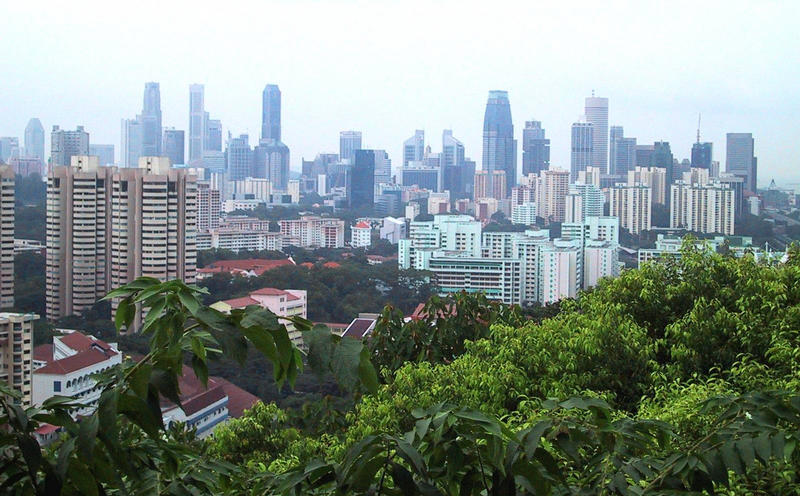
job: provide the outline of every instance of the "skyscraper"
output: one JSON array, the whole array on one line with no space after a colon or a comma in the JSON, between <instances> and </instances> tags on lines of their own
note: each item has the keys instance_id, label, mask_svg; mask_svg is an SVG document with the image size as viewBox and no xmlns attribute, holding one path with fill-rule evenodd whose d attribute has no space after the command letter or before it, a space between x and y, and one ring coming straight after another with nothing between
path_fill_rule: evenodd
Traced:
<instances>
[{"instance_id":1,"label":"skyscraper","mask_svg":"<svg viewBox=\"0 0 800 496\"><path fill-rule=\"evenodd\" d=\"M694 143L691 150L691 167L696 168L711 169L713 144L710 142L702 142L704 143L698 142Z\"/></svg>"},{"instance_id":2,"label":"skyscraper","mask_svg":"<svg viewBox=\"0 0 800 496\"><path fill-rule=\"evenodd\" d=\"M441 167L454 166L462 166L465 160L465 148L462 142L453 137L452 130L447 129L442 132L442 144Z\"/></svg>"},{"instance_id":3,"label":"skyscraper","mask_svg":"<svg viewBox=\"0 0 800 496\"><path fill-rule=\"evenodd\" d=\"M51 135L51 166L60 166L69 165L72 157L78 155L88 155L89 151L89 134L85 131L83 126L77 126L76 131L69 131L60 129L58 125L54 125Z\"/></svg>"},{"instance_id":4,"label":"skyscraper","mask_svg":"<svg viewBox=\"0 0 800 496\"><path fill-rule=\"evenodd\" d=\"M670 197L670 190L671 186L675 181L680 179L680 175L675 173L674 160L669 142L659 141L653 144L654 149L652 157L652 166L658 168L662 168L666 170L665 198L667 206L669 207Z\"/></svg>"},{"instance_id":5,"label":"skyscraper","mask_svg":"<svg viewBox=\"0 0 800 496\"><path fill-rule=\"evenodd\" d=\"M141 156L160 156L162 152L162 116L160 102L160 87L158 82L147 82L145 86L142 112L139 118L143 126L142 133L142 141Z\"/></svg>"},{"instance_id":6,"label":"skyscraper","mask_svg":"<svg viewBox=\"0 0 800 496\"><path fill-rule=\"evenodd\" d=\"M169 158L172 164L185 164L184 158L185 146L184 142L185 134L183 130L178 130L174 128L164 128L163 133L162 145L163 149L163 155Z\"/></svg>"},{"instance_id":7,"label":"skyscraper","mask_svg":"<svg viewBox=\"0 0 800 496\"><path fill-rule=\"evenodd\" d=\"M43 161L45 160L44 151L44 144L45 140L44 129L39 119L37 118L31 118L25 128L24 141L24 146L25 156L31 158L37 158Z\"/></svg>"},{"instance_id":8,"label":"skyscraper","mask_svg":"<svg viewBox=\"0 0 800 496\"><path fill-rule=\"evenodd\" d=\"M506 188L506 194L510 194L511 189L517 184L516 163L516 151L517 143L515 139L509 100L507 91L494 90L489 92L484 118L482 168L489 173L489 181L493 178L492 171L501 170L505 172ZM490 191L495 189L489 186Z\"/></svg>"},{"instance_id":9,"label":"skyscraper","mask_svg":"<svg viewBox=\"0 0 800 496\"><path fill-rule=\"evenodd\" d=\"M267 84L262 93L262 116L261 139L281 141L281 93L278 86L273 84Z\"/></svg>"},{"instance_id":10,"label":"skyscraper","mask_svg":"<svg viewBox=\"0 0 800 496\"><path fill-rule=\"evenodd\" d=\"M15 174L13 168L9 166L0 166L0 308L14 307L14 244L15 222Z\"/></svg>"},{"instance_id":11,"label":"skyscraper","mask_svg":"<svg viewBox=\"0 0 800 496\"><path fill-rule=\"evenodd\" d=\"M425 151L424 136L424 130L416 130L414 135L403 142L403 167L408 166L409 162L415 161L418 162L423 160Z\"/></svg>"},{"instance_id":12,"label":"skyscraper","mask_svg":"<svg viewBox=\"0 0 800 496\"><path fill-rule=\"evenodd\" d=\"M371 208L374 206L375 174L376 154L385 154L384 151L358 149L355 153L355 159L352 171L352 178L350 182L350 191L348 191L348 199L351 208Z\"/></svg>"},{"instance_id":13,"label":"skyscraper","mask_svg":"<svg viewBox=\"0 0 800 496\"><path fill-rule=\"evenodd\" d=\"M353 162L355 155L355 150L362 149L362 133L359 131L340 131L339 154L339 160Z\"/></svg>"},{"instance_id":14,"label":"skyscraper","mask_svg":"<svg viewBox=\"0 0 800 496\"><path fill-rule=\"evenodd\" d=\"M205 113L205 122L206 120L204 143L204 152L213 151L222 151L222 125L220 120L216 119L208 119L208 113Z\"/></svg>"},{"instance_id":15,"label":"skyscraper","mask_svg":"<svg viewBox=\"0 0 800 496\"><path fill-rule=\"evenodd\" d=\"M205 142L206 122L206 115L204 107L204 86L201 84L192 84L190 87L190 102L189 125L189 162L197 160L202 160Z\"/></svg>"},{"instance_id":16,"label":"skyscraper","mask_svg":"<svg viewBox=\"0 0 800 496\"><path fill-rule=\"evenodd\" d=\"M260 144L253 149L253 171L252 176L260 178L266 178L271 182L274 189L286 191L288 185L290 165L290 152L288 148L284 143L274 140L261 140Z\"/></svg>"},{"instance_id":17,"label":"skyscraper","mask_svg":"<svg viewBox=\"0 0 800 496\"><path fill-rule=\"evenodd\" d=\"M593 166L594 151L593 147L596 141L594 138L594 127L592 123L581 120L572 124L571 131L571 160L570 177L573 182L577 179L579 172L586 170L587 167ZM601 173L605 170L601 168Z\"/></svg>"},{"instance_id":18,"label":"skyscraper","mask_svg":"<svg viewBox=\"0 0 800 496\"><path fill-rule=\"evenodd\" d=\"M115 165L115 150L113 144L90 144L89 150L90 155L97 156L99 160L99 164L102 166L111 165Z\"/></svg>"},{"instance_id":19,"label":"skyscraper","mask_svg":"<svg viewBox=\"0 0 800 496\"><path fill-rule=\"evenodd\" d=\"M378 184L391 182L391 160L385 150L374 150L375 163L374 176L376 188Z\"/></svg>"},{"instance_id":20,"label":"skyscraper","mask_svg":"<svg viewBox=\"0 0 800 496\"><path fill-rule=\"evenodd\" d=\"M141 155L143 135L143 127L139 119L122 119L121 124L121 163L123 167L135 167L138 163L139 158Z\"/></svg>"},{"instance_id":21,"label":"skyscraper","mask_svg":"<svg viewBox=\"0 0 800 496\"><path fill-rule=\"evenodd\" d=\"M612 174L621 177L625 177L629 171L633 170L636 166L636 154L637 142L636 138L626 137L622 137L615 140L613 147L614 160L613 158L614 167Z\"/></svg>"},{"instance_id":22,"label":"skyscraper","mask_svg":"<svg viewBox=\"0 0 800 496\"><path fill-rule=\"evenodd\" d=\"M609 149L609 164L608 173L611 175L620 175L616 172L617 146L617 142L624 138L624 128L621 126L610 126Z\"/></svg>"},{"instance_id":23,"label":"skyscraper","mask_svg":"<svg viewBox=\"0 0 800 496\"><path fill-rule=\"evenodd\" d=\"M745 178L744 189L755 193L757 188L757 160L754 154L754 140L751 133L728 133L726 147L726 172L730 174L735 174Z\"/></svg>"},{"instance_id":24,"label":"skyscraper","mask_svg":"<svg viewBox=\"0 0 800 496\"><path fill-rule=\"evenodd\" d=\"M20 154L19 139L16 137L0 137L0 161L4 162L8 162L12 158L19 158Z\"/></svg>"},{"instance_id":25,"label":"skyscraper","mask_svg":"<svg viewBox=\"0 0 800 496\"><path fill-rule=\"evenodd\" d=\"M229 137L227 144L226 157L227 165L226 163L227 179L230 181L235 181L250 177L255 177L253 163L254 159L252 150L249 144L249 138L247 134L242 134L237 138ZM257 176L261 178L267 176Z\"/></svg>"},{"instance_id":26,"label":"skyscraper","mask_svg":"<svg viewBox=\"0 0 800 496\"><path fill-rule=\"evenodd\" d=\"M79 315L92 306L113 287L118 287L142 276L153 277L163 281L178 278L190 283L194 282L196 267L196 182L186 170L170 169L168 160L156 157L141 157L138 166L130 168L100 167L95 156L73 156L70 166L56 166L48 173L47 254L46 306L48 319L54 320L67 315Z\"/></svg>"},{"instance_id":27,"label":"skyscraper","mask_svg":"<svg viewBox=\"0 0 800 496\"><path fill-rule=\"evenodd\" d=\"M608 98L599 97L595 97L593 92L591 97L585 98L585 108L586 122L593 124L593 140L592 155L591 166L600 167L601 173L605 174L608 170L608 147L609 143L608 120L609 115L608 110Z\"/></svg>"},{"instance_id":28,"label":"skyscraper","mask_svg":"<svg viewBox=\"0 0 800 496\"><path fill-rule=\"evenodd\" d=\"M540 171L549 169L550 161L550 140L545 138L545 130L541 125L541 121L526 121L523 131L523 139L522 174L527 175L531 173L538 174Z\"/></svg>"}]
</instances>

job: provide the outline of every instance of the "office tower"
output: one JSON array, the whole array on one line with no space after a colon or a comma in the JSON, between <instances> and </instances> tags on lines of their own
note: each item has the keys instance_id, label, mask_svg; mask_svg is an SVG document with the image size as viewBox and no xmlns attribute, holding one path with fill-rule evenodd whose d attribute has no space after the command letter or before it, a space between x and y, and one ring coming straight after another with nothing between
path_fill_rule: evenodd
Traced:
<instances>
[{"instance_id":1,"label":"office tower","mask_svg":"<svg viewBox=\"0 0 800 496\"><path fill-rule=\"evenodd\" d=\"M182 130L178 130L174 128L164 128L163 133L162 145L163 149L163 155L169 158L172 164L185 164L184 158L185 144L184 142L185 132Z\"/></svg>"},{"instance_id":2,"label":"office tower","mask_svg":"<svg viewBox=\"0 0 800 496\"><path fill-rule=\"evenodd\" d=\"M624 138L624 128L621 126L611 126L609 134L609 163L608 174L613 175L617 175L616 169L617 169L616 163L617 157L617 145L618 141Z\"/></svg>"},{"instance_id":3,"label":"office tower","mask_svg":"<svg viewBox=\"0 0 800 496\"><path fill-rule=\"evenodd\" d=\"M139 118L143 126L142 133L142 141L141 156L161 156L162 152L162 116L160 102L160 87L158 82L150 82L145 84L142 113Z\"/></svg>"},{"instance_id":4,"label":"office tower","mask_svg":"<svg viewBox=\"0 0 800 496\"><path fill-rule=\"evenodd\" d=\"M220 120L216 119L208 119L208 114L206 113L206 120L204 144L204 152L215 151L222 151L222 125Z\"/></svg>"},{"instance_id":5,"label":"office tower","mask_svg":"<svg viewBox=\"0 0 800 496\"><path fill-rule=\"evenodd\" d=\"M699 168L710 169L712 162L712 152L713 144L709 142L697 142L693 144L691 151L691 168Z\"/></svg>"},{"instance_id":6,"label":"office tower","mask_svg":"<svg viewBox=\"0 0 800 496\"><path fill-rule=\"evenodd\" d=\"M485 111L483 133L483 152L482 169L490 173L501 169L505 173L506 185L505 190L508 194L517 183L516 164L516 148L517 144L514 138L514 131L509 100L507 91L494 90L489 92ZM491 173L489 177L490 182L493 177ZM495 190L491 186L488 190Z\"/></svg>"},{"instance_id":7,"label":"office tower","mask_svg":"<svg viewBox=\"0 0 800 496\"><path fill-rule=\"evenodd\" d=\"M631 234L638 234L643 231L651 229L652 207L652 191L650 187L639 185L631 186L619 183L610 189L611 198L610 205L610 215L619 219L620 227L627 229Z\"/></svg>"},{"instance_id":8,"label":"office tower","mask_svg":"<svg viewBox=\"0 0 800 496\"><path fill-rule=\"evenodd\" d=\"M385 150L373 150L375 159L375 169L374 176L375 186L377 190L378 184L386 184L391 182L391 160Z\"/></svg>"},{"instance_id":9,"label":"office tower","mask_svg":"<svg viewBox=\"0 0 800 496\"><path fill-rule=\"evenodd\" d=\"M666 205L667 201L665 195L667 190L666 169L651 167L637 167L632 170L628 171L627 178L627 186L634 186L641 185L651 188L652 202L658 204Z\"/></svg>"},{"instance_id":10,"label":"office tower","mask_svg":"<svg viewBox=\"0 0 800 496\"><path fill-rule=\"evenodd\" d=\"M571 181L577 180L579 172L593 165L594 154L593 147L595 143L594 136L594 127L592 123L581 120L572 124L571 131Z\"/></svg>"},{"instance_id":11,"label":"office tower","mask_svg":"<svg viewBox=\"0 0 800 496\"><path fill-rule=\"evenodd\" d=\"M744 177L734 174L722 173L715 181L726 186L734 191L734 213L737 218L741 216L744 212L744 193L746 189L745 184L746 180Z\"/></svg>"},{"instance_id":12,"label":"office tower","mask_svg":"<svg viewBox=\"0 0 800 496\"><path fill-rule=\"evenodd\" d=\"M595 97L593 92L591 97L585 98L585 110L586 122L592 124L593 129L592 140L592 156L590 165L600 167L602 174L608 173L608 149L609 141L608 118L608 98L599 97Z\"/></svg>"},{"instance_id":13,"label":"office tower","mask_svg":"<svg viewBox=\"0 0 800 496\"><path fill-rule=\"evenodd\" d=\"M115 150L113 144L91 144L89 148L89 154L99 157L99 165L103 166L115 164Z\"/></svg>"},{"instance_id":14,"label":"office tower","mask_svg":"<svg viewBox=\"0 0 800 496\"><path fill-rule=\"evenodd\" d=\"M621 177L625 177L627 173L636 167L636 138L620 137L613 142L611 147L613 170L611 174Z\"/></svg>"},{"instance_id":15,"label":"office tower","mask_svg":"<svg viewBox=\"0 0 800 496\"><path fill-rule=\"evenodd\" d=\"M13 158L17 158L20 156L19 143L19 139L16 137L0 137L0 162L7 163Z\"/></svg>"},{"instance_id":16,"label":"office tower","mask_svg":"<svg viewBox=\"0 0 800 496\"><path fill-rule=\"evenodd\" d=\"M0 308L9 308L14 306L14 244L15 222L15 173L12 167L4 165L0 167Z\"/></svg>"},{"instance_id":17,"label":"office tower","mask_svg":"<svg viewBox=\"0 0 800 496\"><path fill-rule=\"evenodd\" d=\"M256 176L254 173L254 153L249 144L249 138L247 134L242 134L237 138L229 137L227 144L226 155L226 168L228 181L235 181L249 177L266 177L262 175Z\"/></svg>"},{"instance_id":18,"label":"office tower","mask_svg":"<svg viewBox=\"0 0 800 496\"><path fill-rule=\"evenodd\" d=\"M439 181L439 167L428 166L421 162L412 162L401 169L401 182L403 186L411 186L415 185L422 189L426 189L432 191L438 191Z\"/></svg>"},{"instance_id":19,"label":"office tower","mask_svg":"<svg viewBox=\"0 0 800 496\"><path fill-rule=\"evenodd\" d=\"M288 184L290 168L290 152L288 148L284 143L274 140L261 140L260 144L253 149L253 176L270 180L274 188L279 190L286 191Z\"/></svg>"},{"instance_id":20,"label":"office tower","mask_svg":"<svg viewBox=\"0 0 800 496\"><path fill-rule=\"evenodd\" d=\"M418 162L423 160L425 151L424 136L424 130L416 130L414 135L403 142L403 167L407 167L410 162Z\"/></svg>"},{"instance_id":21,"label":"office tower","mask_svg":"<svg viewBox=\"0 0 800 496\"><path fill-rule=\"evenodd\" d=\"M680 174L676 173L675 161L671 151L669 142L659 141L654 143L653 147L652 166L658 168L662 168L666 170L666 181L664 195L667 207L669 207L670 197L670 187L675 181L680 179Z\"/></svg>"},{"instance_id":22,"label":"office tower","mask_svg":"<svg viewBox=\"0 0 800 496\"><path fill-rule=\"evenodd\" d=\"M726 165L725 172L729 174L735 174L745 178L744 186L746 191L757 192L757 160L754 154L754 140L751 133L728 133L726 145Z\"/></svg>"},{"instance_id":23,"label":"office tower","mask_svg":"<svg viewBox=\"0 0 800 496\"><path fill-rule=\"evenodd\" d=\"M89 134L85 131L83 126L77 126L76 131L69 131L60 129L58 125L54 125L51 134L51 166L68 166L71 162L72 157L78 155L89 155Z\"/></svg>"},{"instance_id":24,"label":"office tower","mask_svg":"<svg viewBox=\"0 0 800 496\"><path fill-rule=\"evenodd\" d=\"M452 130L447 129L443 130L442 139L442 144L441 167L444 168L454 166L458 167L463 166L465 160L465 148L462 142L453 137Z\"/></svg>"},{"instance_id":25,"label":"office tower","mask_svg":"<svg viewBox=\"0 0 800 496\"><path fill-rule=\"evenodd\" d=\"M204 105L204 86L201 84L191 84L190 89L189 137L189 163L203 159L203 154L205 142L206 122L206 115Z\"/></svg>"},{"instance_id":26,"label":"office tower","mask_svg":"<svg viewBox=\"0 0 800 496\"><path fill-rule=\"evenodd\" d=\"M362 149L362 133L359 131L340 131L339 148L339 159L343 161L349 161L351 164L354 159L356 149Z\"/></svg>"},{"instance_id":27,"label":"office tower","mask_svg":"<svg viewBox=\"0 0 800 496\"><path fill-rule=\"evenodd\" d=\"M281 93L278 86L273 84L267 84L262 93L262 115L261 140L270 140L281 141Z\"/></svg>"},{"instance_id":28,"label":"office tower","mask_svg":"<svg viewBox=\"0 0 800 496\"><path fill-rule=\"evenodd\" d=\"M112 288L121 286L141 276L155 277L163 281L178 278L190 283L194 282L196 267L196 185L194 176L182 169L171 169L167 158L141 157L137 168L100 167L95 156L74 156L71 166L52 167L48 175L47 250L46 306L48 319L53 320L69 315L78 315L90 308Z\"/></svg>"},{"instance_id":29,"label":"office tower","mask_svg":"<svg viewBox=\"0 0 800 496\"><path fill-rule=\"evenodd\" d=\"M679 181L671 186L671 193L670 228L683 228L693 232L712 234L734 235L735 202L734 191L726 185L718 184L691 184L683 181Z\"/></svg>"},{"instance_id":30,"label":"office tower","mask_svg":"<svg viewBox=\"0 0 800 496\"><path fill-rule=\"evenodd\" d=\"M582 222L589 217L597 217L602 216L605 199L603 192L594 184L587 184L580 183L569 185L569 191L565 198L565 222Z\"/></svg>"},{"instance_id":31,"label":"office tower","mask_svg":"<svg viewBox=\"0 0 800 496\"><path fill-rule=\"evenodd\" d=\"M37 158L42 161L45 161L44 150L45 137L43 126L38 118L31 118L25 128L24 141L24 148L25 156L31 158Z\"/></svg>"},{"instance_id":32,"label":"office tower","mask_svg":"<svg viewBox=\"0 0 800 496\"><path fill-rule=\"evenodd\" d=\"M637 145L635 149L635 167L652 167L653 163L654 145Z\"/></svg>"},{"instance_id":33,"label":"office tower","mask_svg":"<svg viewBox=\"0 0 800 496\"><path fill-rule=\"evenodd\" d=\"M497 170L490 172L483 170L481 171L476 171L474 175L474 197L476 200L486 198L493 198L497 200L502 200L507 197L506 190L505 171L501 170Z\"/></svg>"},{"instance_id":34,"label":"office tower","mask_svg":"<svg viewBox=\"0 0 800 496\"><path fill-rule=\"evenodd\" d=\"M540 171L549 169L550 161L550 140L545 138L545 130L542 126L540 121L526 121L523 131L523 137L522 174L527 175L531 173L538 174Z\"/></svg>"},{"instance_id":35,"label":"office tower","mask_svg":"<svg viewBox=\"0 0 800 496\"><path fill-rule=\"evenodd\" d=\"M539 214L547 223L558 222L563 222L565 218L566 196L569 189L569 172L562 169L554 168L540 173L540 183L537 191L539 200L537 202L539 209Z\"/></svg>"},{"instance_id":36,"label":"office tower","mask_svg":"<svg viewBox=\"0 0 800 496\"><path fill-rule=\"evenodd\" d=\"M348 191L348 200L351 208L372 208L374 204L376 154L384 155L385 151L369 150L360 149L355 151L355 157L350 184L350 191Z\"/></svg>"},{"instance_id":37,"label":"office tower","mask_svg":"<svg viewBox=\"0 0 800 496\"><path fill-rule=\"evenodd\" d=\"M33 322L40 317L32 313L10 313L2 312L0 316L0 379L20 394L19 404L23 407L31 407L32 397L32 386L31 377L33 369L32 365L33 335Z\"/></svg>"},{"instance_id":38,"label":"office tower","mask_svg":"<svg viewBox=\"0 0 800 496\"><path fill-rule=\"evenodd\" d=\"M141 154L143 134L143 127L138 119L122 119L121 124L121 151L122 155L120 160L122 167L135 167L138 163L139 158Z\"/></svg>"},{"instance_id":39,"label":"office tower","mask_svg":"<svg viewBox=\"0 0 800 496\"><path fill-rule=\"evenodd\" d=\"M221 197L220 190L212 188L209 182L203 181L197 183L197 228L198 232L202 232L220 228L220 223Z\"/></svg>"}]
</instances>

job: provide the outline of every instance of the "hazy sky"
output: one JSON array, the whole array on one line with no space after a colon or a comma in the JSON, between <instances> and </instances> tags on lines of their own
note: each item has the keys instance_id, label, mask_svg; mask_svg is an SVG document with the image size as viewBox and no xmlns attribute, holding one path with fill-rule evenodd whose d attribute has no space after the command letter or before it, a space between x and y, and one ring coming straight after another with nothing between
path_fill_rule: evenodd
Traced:
<instances>
[{"instance_id":1,"label":"hazy sky","mask_svg":"<svg viewBox=\"0 0 800 496\"><path fill-rule=\"evenodd\" d=\"M176 2L166 1L106 2L66 2L4 1L0 7L0 48L4 67L0 81L0 136L22 136L29 117L40 117L48 136L53 123L69 129L84 124L93 143L114 143L119 159L120 119L140 113L145 81L160 81L164 126L188 127L188 84L206 84L206 110L222 121L225 133L250 133L252 144L260 131L260 94L266 83L279 84L283 97L283 140L291 149L293 170L319 152L338 151L338 131L346 129L362 130L366 147L386 149L397 165L403 140L422 128L435 153L441 149L441 129L451 128L480 167L482 119L488 90L508 89L517 140L527 119L541 120L551 141L551 165L569 168L569 127L583 112L583 99L592 91L610 98L610 124L624 125L626 136L638 137L639 143L668 140L677 159L687 158L696 133L697 113L702 112L701 139L714 142L714 158L724 165L725 132L753 132L759 161L759 183L800 181L800 1L551 1L340 1Z\"/></svg>"}]
</instances>

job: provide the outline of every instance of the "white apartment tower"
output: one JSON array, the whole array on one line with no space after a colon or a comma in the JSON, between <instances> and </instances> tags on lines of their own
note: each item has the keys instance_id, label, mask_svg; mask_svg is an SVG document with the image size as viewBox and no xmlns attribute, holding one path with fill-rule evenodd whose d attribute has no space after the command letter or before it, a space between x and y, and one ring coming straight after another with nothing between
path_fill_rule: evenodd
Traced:
<instances>
[{"instance_id":1,"label":"white apartment tower","mask_svg":"<svg viewBox=\"0 0 800 496\"><path fill-rule=\"evenodd\" d=\"M671 186L670 228L682 228L699 233L734 235L735 192L725 185L717 184L690 184L682 180Z\"/></svg>"},{"instance_id":2,"label":"white apartment tower","mask_svg":"<svg viewBox=\"0 0 800 496\"><path fill-rule=\"evenodd\" d=\"M551 169L540 172L540 180L537 190L538 196L537 203L539 210L539 216L544 218L546 222L563 222L565 219L565 208L566 196L569 190L569 185L570 175L568 171L556 168Z\"/></svg>"},{"instance_id":3,"label":"white apartment tower","mask_svg":"<svg viewBox=\"0 0 800 496\"><path fill-rule=\"evenodd\" d=\"M22 406L27 407L31 405L32 397L32 388L31 375L33 367L32 358L33 322L40 317L34 314L6 313L2 312L0 316L0 379L22 395L20 402Z\"/></svg>"},{"instance_id":4,"label":"white apartment tower","mask_svg":"<svg viewBox=\"0 0 800 496\"><path fill-rule=\"evenodd\" d=\"M0 308L8 308L14 306L14 244L15 222L15 176L13 168L9 166L0 166Z\"/></svg>"},{"instance_id":5,"label":"white apartment tower","mask_svg":"<svg viewBox=\"0 0 800 496\"><path fill-rule=\"evenodd\" d=\"M625 228L633 234L638 234L643 231L651 229L652 188L641 185L630 186L620 183L611 188L610 215L619 218L620 222L620 227Z\"/></svg>"}]
</instances>

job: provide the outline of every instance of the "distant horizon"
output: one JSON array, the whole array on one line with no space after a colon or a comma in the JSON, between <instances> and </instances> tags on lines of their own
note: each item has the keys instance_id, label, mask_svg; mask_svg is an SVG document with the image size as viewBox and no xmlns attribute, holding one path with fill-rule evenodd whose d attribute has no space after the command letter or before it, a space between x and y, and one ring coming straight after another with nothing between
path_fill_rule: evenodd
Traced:
<instances>
[{"instance_id":1,"label":"distant horizon","mask_svg":"<svg viewBox=\"0 0 800 496\"><path fill-rule=\"evenodd\" d=\"M219 29L192 31L209 24L202 14L180 6L144 3L126 15L126 34L122 37L100 2L84 2L74 8L17 4L0 7L0 14L11 21L3 28L8 70L0 94L0 136L17 136L23 146L25 125L32 116L42 120L47 154L53 124L69 130L83 124L93 144L114 144L116 161L120 159L120 121L140 113L145 82L160 82L163 126L188 131L189 84L205 84L206 110L223 124L223 136L247 133L254 145L260 133L261 92L266 84L277 84L282 92L283 141L291 149L291 169L299 172L302 159L311 160L319 153L338 152L338 131L361 130L364 148L386 149L396 169L401 162L402 142L421 128L434 153L441 150L441 130L452 129L480 170L483 115L489 90L508 91L518 148L517 163L520 172L524 121L539 120L551 142L551 167L569 169L571 124L582 114L585 96L609 97L609 126L620 125L639 145L668 140L676 160L687 158L696 139L698 114L702 114L700 141L714 143L713 157L725 171L725 133L753 133L760 186L800 183L800 155L797 148L800 68L791 62L800 47L794 28L800 21L800 5L779 2L754 5L744 1L631 6L622 2L520 7L501 1L488 6L449 2L387 4L344 1L322 3L302 0L292 3L271 2L214 14ZM598 27L614 34L598 39ZM358 19L357 29L350 29L353 17ZM147 14L158 7L157 19Z\"/></svg>"}]
</instances>

